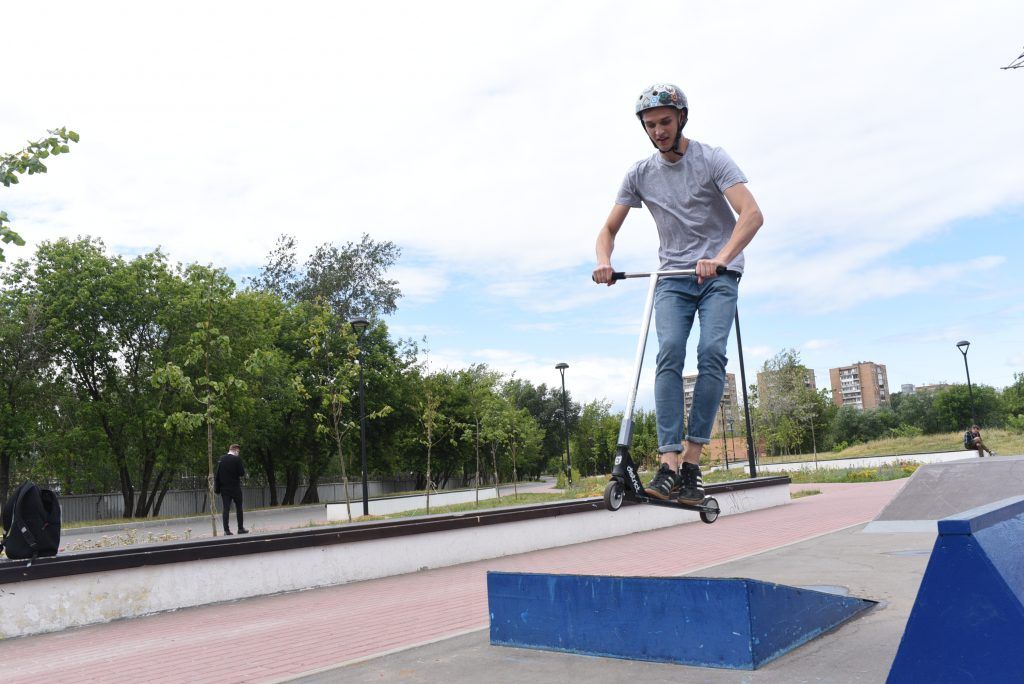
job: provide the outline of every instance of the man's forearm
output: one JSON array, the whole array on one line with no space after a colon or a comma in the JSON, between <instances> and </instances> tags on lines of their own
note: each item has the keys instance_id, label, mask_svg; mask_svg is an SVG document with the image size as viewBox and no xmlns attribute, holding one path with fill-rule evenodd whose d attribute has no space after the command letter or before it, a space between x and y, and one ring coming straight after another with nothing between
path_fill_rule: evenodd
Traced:
<instances>
[{"instance_id":1,"label":"man's forearm","mask_svg":"<svg viewBox=\"0 0 1024 684\"><path fill-rule=\"evenodd\" d=\"M752 240L755 235L763 224L763 217L759 209L755 208L742 212L739 216L730 239L715 257L715 259L727 264L734 260Z\"/></svg>"},{"instance_id":2,"label":"man's forearm","mask_svg":"<svg viewBox=\"0 0 1024 684\"><path fill-rule=\"evenodd\" d=\"M596 255L598 264L609 264L614 247L614 236L608 228L604 227L599 233L596 244Z\"/></svg>"}]
</instances>

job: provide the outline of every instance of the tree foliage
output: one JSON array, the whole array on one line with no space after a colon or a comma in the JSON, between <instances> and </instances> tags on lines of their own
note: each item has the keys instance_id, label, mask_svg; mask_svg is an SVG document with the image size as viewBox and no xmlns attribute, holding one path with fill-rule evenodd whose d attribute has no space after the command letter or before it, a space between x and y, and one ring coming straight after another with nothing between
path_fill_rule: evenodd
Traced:
<instances>
[{"instance_id":1,"label":"tree foliage","mask_svg":"<svg viewBox=\"0 0 1024 684\"><path fill-rule=\"evenodd\" d=\"M6 188L19 183L18 175L32 175L46 173L48 168L44 161L50 157L71 152L69 143L76 143L80 140L78 133L62 128L47 131L50 136L34 141L30 141L23 149L13 153L0 155L0 182ZM24 239L10 227L10 218L5 211L0 210L0 242L7 244L12 243L22 247L25 243ZM5 260L4 250L0 247L0 263Z\"/></svg>"}]
</instances>

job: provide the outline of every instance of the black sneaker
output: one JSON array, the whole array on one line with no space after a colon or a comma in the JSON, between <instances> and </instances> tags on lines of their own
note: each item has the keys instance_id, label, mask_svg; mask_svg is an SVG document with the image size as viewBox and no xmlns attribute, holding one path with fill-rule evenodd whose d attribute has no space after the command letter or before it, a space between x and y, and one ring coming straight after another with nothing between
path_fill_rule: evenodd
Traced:
<instances>
[{"instance_id":1,"label":"black sneaker","mask_svg":"<svg viewBox=\"0 0 1024 684\"><path fill-rule=\"evenodd\" d=\"M705 499L705 492L703 488L701 471L699 465L688 463L683 463L680 469L679 479L681 480L681 484L678 499L679 503L694 504L699 504Z\"/></svg>"},{"instance_id":2,"label":"black sneaker","mask_svg":"<svg viewBox=\"0 0 1024 684\"><path fill-rule=\"evenodd\" d=\"M668 500L673 490L678 486L679 476L666 464L663 462L654 477L645 489L645 493L649 496L663 500Z\"/></svg>"}]
</instances>

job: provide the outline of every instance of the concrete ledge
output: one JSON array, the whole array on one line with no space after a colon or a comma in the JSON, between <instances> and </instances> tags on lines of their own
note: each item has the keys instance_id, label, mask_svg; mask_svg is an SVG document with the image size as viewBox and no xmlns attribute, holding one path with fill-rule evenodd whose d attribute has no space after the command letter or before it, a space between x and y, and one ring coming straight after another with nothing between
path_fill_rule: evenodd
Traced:
<instances>
[{"instance_id":1,"label":"concrete ledge","mask_svg":"<svg viewBox=\"0 0 1024 684\"><path fill-rule=\"evenodd\" d=\"M227 538L201 548L223 550L231 544L247 546L236 555L179 562L156 561L161 563L100 572L22 581L9 585L0 584L0 638L28 635L192 606L359 581L482 560L666 527L699 520L697 513L654 506L625 506L615 513L601 509L599 499L574 503L575 509L592 511L587 515L577 513L505 522L498 527L472 526L471 521L485 516L468 514L469 525L458 529L394 537L382 531L375 533L388 538L366 538L362 541L273 550L274 536L252 536L244 541ZM712 490L725 516L789 503L788 478L773 478L768 482L735 483ZM406 527L429 527L430 518L405 522ZM315 534L338 536L337 528ZM20 572L24 565L15 563L9 569ZM376 531L366 525L364 534L369 537ZM143 558L148 552L133 551L132 555ZM51 563L38 562L42 571ZM253 552L263 544L267 552Z\"/></svg>"},{"instance_id":2,"label":"concrete ledge","mask_svg":"<svg viewBox=\"0 0 1024 684\"><path fill-rule=\"evenodd\" d=\"M895 463L900 461L907 462L911 461L923 464L970 460L978 460L977 456L966 450L883 456L869 456L827 460L819 459L816 463L812 461L801 461L765 464L757 463L758 473L772 473L828 469L841 469L862 467L866 468ZM749 472L749 466L744 465L744 470Z\"/></svg>"},{"instance_id":3,"label":"concrete ledge","mask_svg":"<svg viewBox=\"0 0 1024 684\"><path fill-rule=\"evenodd\" d=\"M368 501L369 515L385 515L426 508L426 495L420 494L373 499ZM439 492L430 496L431 505L439 507L475 502L477 498L476 490L471 489ZM326 520L339 521L348 520L348 510L345 503L331 503L326 505ZM488 500L496 498L497 490L493 487L479 489L479 500ZM362 516L362 499L350 501L354 517ZM525 487L523 492L530 492Z\"/></svg>"}]
</instances>

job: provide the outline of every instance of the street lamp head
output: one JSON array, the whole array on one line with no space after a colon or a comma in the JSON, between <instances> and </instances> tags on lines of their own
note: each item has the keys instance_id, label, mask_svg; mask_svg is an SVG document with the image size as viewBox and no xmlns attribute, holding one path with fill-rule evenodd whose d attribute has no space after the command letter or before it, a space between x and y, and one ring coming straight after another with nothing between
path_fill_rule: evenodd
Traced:
<instances>
[{"instance_id":1,"label":"street lamp head","mask_svg":"<svg viewBox=\"0 0 1024 684\"><path fill-rule=\"evenodd\" d=\"M348 321L354 331L357 335L361 335L365 329L369 326L369 320L363 316L356 316Z\"/></svg>"},{"instance_id":2,"label":"street lamp head","mask_svg":"<svg viewBox=\"0 0 1024 684\"><path fill-rule=\"evenodd\" d=\"M955 346L960 350L962 354L966 355L970 345L970 342L967 340L960 340Z\"/></svg>"},{"instance_id":3,"label":"street lamp head","mask_svg":"<svg viewBox=\"0 0 1024 684\"><path fill-rule=\"evenodd\" d=\"M568 364L564 362L560 362L562 363L558 363L555 367L556 369L563 370L569 368Z\"/></svg>"}]
</instances>

